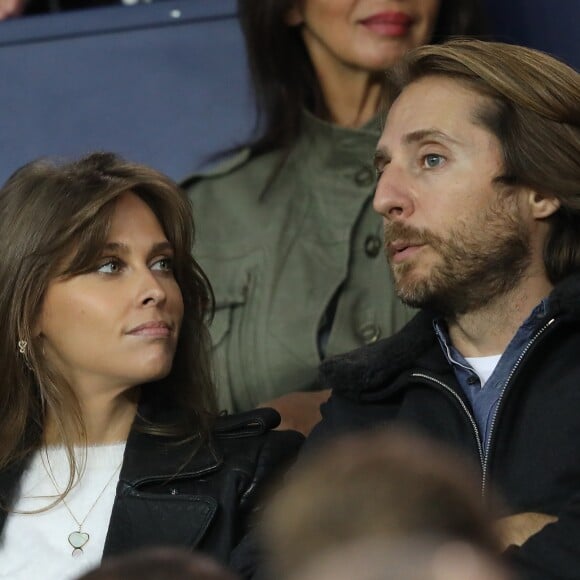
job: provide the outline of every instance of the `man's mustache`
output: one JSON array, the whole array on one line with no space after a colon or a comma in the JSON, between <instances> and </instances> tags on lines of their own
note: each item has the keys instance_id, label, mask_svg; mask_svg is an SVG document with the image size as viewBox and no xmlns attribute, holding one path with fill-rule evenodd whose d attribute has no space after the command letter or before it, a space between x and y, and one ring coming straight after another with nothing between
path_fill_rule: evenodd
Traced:
<instances>
[{"instance_id":1,"label":"man's mustache","mask_svg":"<svg viewBox=\"0 0 580 580\"><path fill-rule=\"evenodd\" d=\"M400 239L413 245L430 245L436 248L441 246L442 242L441 238L425 229L421 229L406 225L399 222L385 222L384 227L384 234L385 248L390 243Z\"/></svg>"}]
</instances>

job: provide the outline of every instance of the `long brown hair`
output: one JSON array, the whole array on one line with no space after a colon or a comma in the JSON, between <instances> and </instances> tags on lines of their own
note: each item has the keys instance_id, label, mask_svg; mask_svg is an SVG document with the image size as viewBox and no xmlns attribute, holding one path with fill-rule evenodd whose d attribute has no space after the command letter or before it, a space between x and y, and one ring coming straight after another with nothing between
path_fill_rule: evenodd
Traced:
<instances>
[{"instance_id":1,"label":"long brown hair","mask_svg":"<svg viewBox=\"0 0 580 580\"><path fill-rule=\"evenodd\" d=\"M540 51L515 45L466 39L457 39L441 45L420 47L411 51L387 75L387 104L390 105L407 85L427 76L439 75L462 82L480 94L489 97L490 105L477 112L476 121L492 132L501 142L504 160L504 173L497 181L509 186L523 186L547 196L555 196L561 203L561 208L550 217L551 227L544 250L544 262L549 279L555 284L568 275L580 269L580 74L562 62Z\"/></svg>"},{"instance_id":2,"label":"long brown hair","mask_svg":"<svg viewBox=\"0 0 580 580\"><path fill-rule=\"evenodd\" d=\"M184 299L184 317L171 372L166 378L141 386L141 402L152 402L156 410L174 409L179 414L170 425L160 422L146 422L144 430L171 435L205 437L218 410L210 368L210 342L206 323L213 310L213 295L206 276L191 255L194 232L191 208L182 190L167 177L150 168L126 161L110 153L96 153L71 163L58 163L41 160L30 163L13 174L0 191L0 366L3 376L0 385L0 470L42 447L47 412L56 418L57 435L66 448L71 465L75 465L73 447L75 441L86 441L86 434L78 402L71 387L62 375L49 365L34 332L49 281L57 276L75 276L93 268L104 247L117 198L129 190L143 199L154 212L174 250L174 271ZM18 341L25 341L24 355L19 352Z\"/></svg>"}]
</instances>

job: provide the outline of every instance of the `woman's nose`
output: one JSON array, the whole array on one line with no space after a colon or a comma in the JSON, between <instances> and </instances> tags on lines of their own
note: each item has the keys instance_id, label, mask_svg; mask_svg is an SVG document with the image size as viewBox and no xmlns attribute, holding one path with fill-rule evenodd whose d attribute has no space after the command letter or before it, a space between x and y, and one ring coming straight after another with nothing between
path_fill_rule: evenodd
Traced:
<instances>
[{"instance_id":1,"label":"woman's nose","mask_svg":"<svg viewBox=\"0 0 580 580\"><path fill-rule=\"evenodd\" d=\"M138 301L142 306L151 305L158 305L163 303L166 298L166 293L164 287L151 270L148 268L140 274Z\"/></svg>"}]
</instances>

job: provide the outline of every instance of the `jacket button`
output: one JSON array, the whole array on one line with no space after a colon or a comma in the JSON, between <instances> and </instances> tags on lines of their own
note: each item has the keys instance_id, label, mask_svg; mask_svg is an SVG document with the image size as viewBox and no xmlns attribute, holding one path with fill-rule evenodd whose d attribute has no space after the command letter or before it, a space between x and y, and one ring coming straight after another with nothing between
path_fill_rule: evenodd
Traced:
<instances>
[{"instance_id":1,"label":"jacket button","mask_svg":"<svg viewBox=\"0 0 580 580\"><path fill-rule=\"evenodd\" d=\"M380 237L376 235L368 235L365 240L364 245L364 249L367 256L373 258L378 256L380 252L382 246L382 242Z\"/></svg>"},{"instance_id":2,"label":"jacket button","mask_svg":"<svg viewBox=\"0 0 580 580\"><path fill-rule=\"evenodd\" d=\"M371 344L375 342L379 339L381 333L380 329L377 325L373 324L368 324L363 326L359 330L359 334L365 344Z\"/></svg>"},{"instance_id":3,"label":"jacket button","mask_svg":"<svg viewBox=\"0 0 580 580\"><path fill-rule=\"evenodd\" d=\"M354 178L356 185L361 186L368 186L372 185L375 181L375 171L368 166L364 166L356 172Z\"/></svg>"}]
</instances>

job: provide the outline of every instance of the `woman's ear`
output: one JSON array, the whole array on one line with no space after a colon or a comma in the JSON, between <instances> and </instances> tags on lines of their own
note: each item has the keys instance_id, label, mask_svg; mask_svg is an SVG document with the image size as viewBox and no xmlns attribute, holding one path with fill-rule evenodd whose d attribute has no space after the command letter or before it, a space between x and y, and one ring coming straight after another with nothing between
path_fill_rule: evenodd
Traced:
<instances>
[{"instance_id":1,"label":"woman's ear","mask_svg":"<svg viewBox=\"0 0 580 580\"><path fill-rule=\"evenodd\" d=\"M286 14L285 19L285 23L289 26L298 26L302 24L304 19L303 18L301 0L295 0L293 5ZM254 1L260 1L256 0Z\"/></svg>"},{"instance_id":2,"label":"woman's ear","mask_svg":"<svg viewBox=\"0 0 580 580\"><path fill-rule=\"evenodd\" d=\"M561 204L560 200L556 197L552 195L547 195L531 190L528 194L528 200L532 216L536 219L544 219L549 217L553 214L560 208Z\"/></svg>"}]
</instances>

